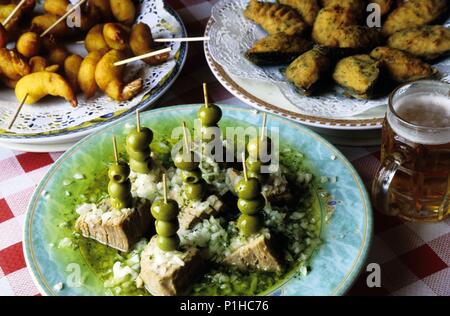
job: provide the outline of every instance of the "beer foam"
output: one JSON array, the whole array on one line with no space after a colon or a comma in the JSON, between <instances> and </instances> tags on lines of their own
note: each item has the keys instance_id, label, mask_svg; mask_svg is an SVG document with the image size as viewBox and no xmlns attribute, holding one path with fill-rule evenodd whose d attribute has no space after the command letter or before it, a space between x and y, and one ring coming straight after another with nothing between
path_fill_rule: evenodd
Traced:
<instances>
[{"instance_id":1,"label":"beer foam","mask_svg":"<svg viewBox=\"0 0 450 316\"><path fill-rule=\"evenodd\" d=\"M402 137L416 143L434 145L450 143L450 96L435 94L416 93L404 96L395 101L394 107L397 115L405 121L414 125L422 127L420 130L416 130L401 123L393 119L392 115L388 115L388 120L393 130ZM432 130L434 129L442 129L440 130Z\"/></svg>"}]
</instances>

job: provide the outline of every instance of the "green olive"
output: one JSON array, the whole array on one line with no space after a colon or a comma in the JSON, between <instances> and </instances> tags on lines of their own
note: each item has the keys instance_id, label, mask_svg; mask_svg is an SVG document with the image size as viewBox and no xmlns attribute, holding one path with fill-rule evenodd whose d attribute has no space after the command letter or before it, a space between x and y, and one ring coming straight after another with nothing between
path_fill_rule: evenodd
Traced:
<instances>
[{"instance_id":1,"label":"green olive","mask_svg":"<svg viewBox=\"0 0 450 316\"><path fill-rule=\"evenodd\" d=\"M143 161L150 157L151 153L151 151L149 147L147 149L141 150L135 150L129 146L126 146L126 150L130 159L133 159L139 161Z\"/></svg>"},{"instance_id":2,"label":"green olive","mask_svg":"<svg viewBox=\"0 0 450 316\"><path fill-rule=\"evenodd\" d=\"M178 215L179 211L178 205L176 201L169 199L168 198L167 203L164 203L164 200L158 200L154 202L153 203L151 207L151 213L155 219L165 221L170 221L176 219Z\"/></svg>"},{"instance_id":3,"label":"green olive","mask_svg":"<svg viewBox=\"0 0 450 316\"><path fill-rule=\"evenodd\" d=\"M264 138L261 142L260 138L254 138L250 139L247 145L247 150L249 157L249 159L253 160L257 160L263 157L263 161L266 162L269 160L267 156L271 154L271 147L272 143L270 138L268 137L264 137Z\"/></svg>"},{"instance_id":4,"label":"green olive","mask_svg":"<svg viewBox=\"0 0 450 316\"><path fill-rule=\"evenodd\" d=\"M126 181L122 183L118 183L113 181L108 182L108 192L111 198L112 197L121 200L125 200L129 198L131 195L130 191L131 189L131 184L129 180Z\"/></svg>"},{"instance_id":5,"label":"green olive","mask_svg":"<svg viewBox=\"0 0 450 316\"><path fill-rule=\"evenodd\" d=\"M239 198L244 199L253 199L260 195L262 190L261 185L258 179L252 178L248 178L248 180L242 179L239 181L235 187L235 191Z\"/></svg>"},{"instance_id":6,"label":"green olive","mask_svg":"<svg viewBox=\"0 0 450 316\"><path fill-rule=\"evenodd\" d=\"M157 237L157 244L160 249L164 251L173 251L178 249L180 242L178 235L170 236L171 237L166 237L159 235Z\"/></svg>"},{"instance_id":7,"label":"green olive","mask_svg":"<svg viewBox=\"0 0 450 316\"><path fill-rule=\"evenodd\" d=\"M110 198L110 200L112 208L121 210L119 209L127 208L131 207L132 203L131 197L130 199L122 200L115 198Z\"/></svg>"},{"instance_id":8,"label":"green olive","mask_svg":"<svg viewBox=\"0 0 450 316\"><path fill-rule=\"evenodd\" d=\"M207 108L204 104L199 110L197 115L200 120L201 120L202 126L212 126L217 124L220 120L222 116L222 113L221 108L214 104L209 104Z\"/></svg>"},{"instance_id":9,"label":"green olive","mask_svg":"<svg viewBox=\"0 0 450 316\"><path fill-rule=\"evenodd\" d=\"M131 169L132 170L137 173L148 173L152 168L152 160L153 159L149 158L148 159L144 161L140 161L132 159L129 161Z\"/></svg>"},{"instance_id":10,"label":"green olive","mask_svg":"<svg viewBox=\"0 0 450 316\"><path fill-rule=\"evenodd\" d=\"M182 181L185 183L193 184L197 183L202 180L202 175L200 170L198 169L191 171L182 170L181 174L182 178Z\"/></svg>"},{"instance_id":11,"label":"green olive","mask_svg":"<svg viewBox=\"0 0 450 316\"><path fill-rule=\"evenodd\" d=\"M186 198L192 201L201 200L205 192L205 182L201 181L202 182L185 184L183 187Z\"/></svg>"},{"instance_id":12,"label":"green olive","mask_svg":"<svg viewBox=\"0 0 450 316\"><path fill-rule=\"evenodd\" d=\"M130 173L130 170L129 165L123 162L119 162L112 165L111 165L108 171L108 175L109 179L116 182L117 183L122 183L126 181Z\"/></svg>"},{"instance_id":13,"label":"green olive","mask_svg":"<svg viewBox=\"0 0 450 316\"><path fill-rule=\"evenodd\" d=\"M140 150L144 150L148 148L153 139L153 133L150 129L145 127L141 127L140 132L136 130L131 131L128 135L126 139L126 144L131 148L137 151Z\"/></svg>"},{"instance_id":14,"label":"green olive","mask_svg":"<svg viewBox=\"0 0 450 316\"><path fill-rule=\"evenodd\" d=\"M201 134L201 140L204 142L209 142L216 139L220 139L221 131L220 133L220 128L216 125L212 126L202 126L200 130Z\"/></svg>"},{"instance_id":15,"label":"green olive","mask_svg":"<svg viewBox=\"0 0 450 316\"><path fill-rule=\"evenodd\" d=\"M161 236L168 237L172 236L176 234L179 228L179 224L178 221L169 221L171 222L166 221L156 220L155 222L155 226L157 234Z\"/></svg>"},{"instance_id":16,"label":"green olive","mask_svg":"<svg viewBox=\"0 0 450 316\"><path fill-rule=\"evenodd\" d=\"M249 200L240 198L239 200L238 198L238 208L243 214L250 215L254 215L264 208L265 204L265 200L263 196L261 194L259 197Z\"/></svg>"},{"instance_id":17,"label":"green olive","mask_svg":"<svg viewBox=\"0 0 450 316\"><path fill-rule=\"evenodd\" d=\"M259 172L257 173L261 172L261 168L262 164L260 160L256 159L251 159L250 157L246 159L246 166L248 171Z\"/></svg>"},{"instance_id":18,"label":"green olive","mask_svg":"<svg viewBox=\"0 0 450 316\"><path fill-rule=\"evenodd\" d=\"M181 170L192 171L198 168L200 159L199 158L195 153L191 151L190 154L184 154L180 152L175 156L174 161L175 166Z\"/></svg>"},{"instance_id":19,"label":"green olive","mask_svg":"<svg viewBox=\"0 0 450 316\"><path fill-rule=\"evenodd\" d=\"M237 225L243 235L244 234L245 236L249 236L258 232L262 227L263 222L260 216L241 214L237 221Z\"/></svg>"}]
</instances>

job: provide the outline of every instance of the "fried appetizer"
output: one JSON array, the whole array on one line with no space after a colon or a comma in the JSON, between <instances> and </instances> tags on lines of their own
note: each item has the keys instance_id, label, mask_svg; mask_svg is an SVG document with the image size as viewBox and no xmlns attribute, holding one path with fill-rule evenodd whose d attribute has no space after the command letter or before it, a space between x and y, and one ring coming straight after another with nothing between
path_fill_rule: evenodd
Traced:
<instances>
[{"instance_id":1,"label":"fried appetizer","mask_svg":"<svg viewBox=\"0 0 450 316\"><path fill-rule=\"evenodd\" d=\"M450 29L440 25L433 26L424 26L412 29L400 31L393 34L388 40L388 46L408 52L416 56L429 60L448 54L450 51Z\"/></svg>"},{"instance_id":2,"label":"fried appetizer","mask_svg":"<svg viewBox=\"0 0 450 316\"><path fill-rule=\"evenodd\" d=\"M293 35L297 34L300 35L305 32L308 26L302 19L298 13L293 9L287 6L281 5L276 3L260 2L256 0L251 0L246 8L244 12L244 16L258 24L270 34L284 32L289 35Z\"/></svg>"},{"instance_id":3,"label":"fried appetizer","mask_svg":"<svg viewBox=\"0 0 450 316\"><path fill-rule=\"evenodd\" d=\"M352 11L353 14L360 18L362 17L365 11L366 5L366 0L322 0L322 6L325 8L338 7L346 9Z\"/></svg>"},{"instance_id":4,"label":"fried appetizer","mask_svg":"<svg viewBox=\"0 0 450 316\"><path fill-rule=\"evenodd\" d=\"M34 31L39 34L46 30L58 20L60 16L49 14L45 14L43 15L39 15L33 18L31 22L31 27L32 31ZM48 34L58 37L64 37L70 35L71 31L66 23L58 23L54 28L50 30Z\"/></svg>"},{"instance_id":5,"label":"fried appetizer","mask_svg":"<svg viewBox=\"0 0 450 316\"><path fill-rule=\"evenodd\" d=\"M382 30L385 35L390 35L398 31L413 28L431 23L440 17L448 8L447 0L410 0L401 3L399 6L388 15L383 25Z\"/></svg>"},{"instance_id":6,"label":"fried appetizer","mask_svg":"<svg viewBox=\"0 0 450 316\"><path fill-rule=\"evenodd\" d=\"M128 48L129 34L130 32L128 27L119 23L106 23L103 27L103 37L108 46L112 49L121 50L125 50Z\"/></svg>"},{"instance_id":7,"label":"fried appetizer","mask_svg":"<svg viewBox=\"0 0 450 316\"><path fill-rule=\"evenodd\" d=\"M368 99L378 79L380 73L379 68L379 62L373 59L368 55L362 54L360 55L356 55L345 58L339 61L336 66L333 75L333 79L341 86L348 90L349 94L357 98Z\"/></svg>"},{"instance_id":8,"label":"fried appetizer","mask_svg":"<svg viewBox=\"0 0 450 316\"><path fill-rule=\"evenodd\" d=\"M8 78L13 80L17 80L26 75L30 73L30 67L27 62L23 57L23 56L18 53L14 50L10 50L5 48L0 48L0 72L3 77Z\"/></svg>"},{"instance_id":9,"label":"fried appetizer","mask_svg":"<svg viewBox=\"0 0 450 316\"><path fill-rule=\"evenodd\" d=\"M253 47L246 52L246 57L251 61L257 65L274 65L278 64L289 63L297 57L312 48L313 44L309 41L294 35L288 35L284 33L277 33L275 34L271 34L256 42Z\"/></svg>"},{"instance_id":10,"label":"fried appetizer","mask_svg":"<svg viewBox=\"0 0 450 316\"><path fill-rule=\"evenodd\" d=\"M394 1L392 0L370 0L369 3L373 3L379 5L381 15L383 16L390 12L392 5Z\"/></svg>"},{"instance_id":11,"label":"fried appetizer","mask_svg":"<svg viewBox=\"0 0 450 316\"><path fill-rule=\"evenodd\" d=\"M31 69L31 73L43 71L53 72L57 72L59 69L59 65L49 65L47 59L41 56L35 56L31 58L30 58L28 62Z\"/></svg>"},{"instance_id":12,"label":"fried appetizer","mask_svg":"<svg viewBox=\"0 0 450 316\"><path fill-rule=\"evenodd\" d=\"M317 0L279 0L278 2L281 4L289 6L293 8L300 14L303 19L308 25L312 26L318 13L320 9L319 4L318 6Z\"/></svg>"},{"instance_id":13,"label":"fried appetizer","mask_svg":"<svg viewBox=\"0 0 450 316\"><path fill-rule=\"evenodd\" d=\"M112 13L111 9L110 2L109 0L89 0L89 5L90 5L97 9L97 10L100 14L102 21L103 21L107 22L112 21Z\"/></svg>"},{"instance_id":14,"label":"fried appetizer","mask_svg":"<svg viewBox=\"0 0 450 316\"><path fill-rule=\"evenodd\" d=\"M17 11L10 20L5 26L5 29L8 31L14 30L15 28L24 16L29 13L32 12L35 6L36 2L35 0L26 0L24 3ZM4 4L0 5L0 22L3 24L4 19L9 16L16 7L18 3L12 3Z\"/></svg>"},{"instance_id":15,"label":"fried appetizer","mask_svg":"<svg viewBox=\"0 0 450 316\"><path fill-rule=\"evenodd\" d=\"M33 32L24 32L19 38L16 43L16 48L19 53L28 58L30 58L39 54L41 46L40 39L39 35L37 33Z\"/></svg>"},{"instance_id":16,"label":"fried appetizer","mask_svg":"<svg viewBox=\"0 0 450 316\"><path fill-rule=\"evenodd\" d=\"M98 88L97 84L95 80L95 71L97 64L103 56L105 52L101 50L97 50L91 52L85 57L80 66L78 74L78 87L82 90L84 94L86 99L90 98L94 95Z\"/></svg>"},{"instance_id":17,"label":"fried appetizer","mask_svg":"<svg viewBox=\"0 0 450 316\"><path fill-rule=\"evenodd\" d=\"M73 107L77 107L77 99L72 89L67 81L59 74L45 71L41 72L37 72L29 74L21 78L17 83L15 89L16 98L21 101L27 96L24 104L34 104L47 95L57 96L62 97L68 101Z\"/></svg>"},{"instance_id":18,"label":"fried appetizer","mask_svg":"<svg viewBox=\"0 0 450 316\"><path fill-rule=\"evenodd\" d=\"M330 69L331 65L331 61L328 55L329 54L328 49L321 47L316 47L300 56L291 63L286 70L285 75L288 81L292 82L297 87L305 91L305 94L310 94L319 81Z\"/></svg>"},{"instance_id":19,"label":"fried appetizer","mask_svg":"<svg viewBox=\"0 0 450 316\"><path fill-rule=\"evenodd\" d=\"M104 24L98 24L94 26L88 31L88 32L85 38L84 44L87 51L90 52L94 51L101 50L106 52L109 48L108 44L107 44L103 35L103 28Z\"/></svg>"},{"instance_id":20,"label":"fried appetizer","mask_svg":"<svg viewBox=\"0 0 450 316\"><path fill-rule=\"evenodd\" d=\"M150 27L144 23L136 23L132 28L129 41L129 45L134 55L137 56L150 52L154 50L153 44L153 39ZM161 54L143 59L144 62L150 65L158 65L163 63L167 61L170 57L170 53L169 52Z\"/></svg>"},{"instance_id":21,"label":"fried appetizer","mask_svg":"<svg viewBox=\"0 0 450 316\"><path fill-rule=\"evenodd\" d=\"M43 6L44 10L46 13L60 16L64 15L67 11L68 7L70 3L68 0L45 0Z\"/></svg>"},{"instance_id":22,"label":"fried appetizer","mask_svg":"<svg viewBox=\"0 0 450 316\"><path fill-rule=\"evenodd\" d=\"M80 56L75 54L72 54L65 59L64 64L64 73L67 80L71 86L74 91L77 92L79 88L78 85L78 75L81 64L83 60L84 59Z\"/></svg>"},{"instance_id":23,"label":"fried appetizer","mask_svg":"<svg viewBox=\"0 0 450 316\"><path fill-rule=\"evenodd\" d=\"M136 9L134 4L132 0L110 0L110 5L111 11L115 19L119 22L124 24L129 25L133 24L136 14Z\"/></svg>"},{"instance_id":24,"label":"fried appetizer","mask_svg":"<svg viewBox=\"0 0 450 316\"><path fill-rule=\"evenodd\" d=\"M430 65L415 57L405 52L393 48L385 47L376 47L370 54L371 57L381 62L382 68L389 74L390 78L397 82L401 83L428 78L435 74L435 70Z\"/></svg>"}]
</instances>

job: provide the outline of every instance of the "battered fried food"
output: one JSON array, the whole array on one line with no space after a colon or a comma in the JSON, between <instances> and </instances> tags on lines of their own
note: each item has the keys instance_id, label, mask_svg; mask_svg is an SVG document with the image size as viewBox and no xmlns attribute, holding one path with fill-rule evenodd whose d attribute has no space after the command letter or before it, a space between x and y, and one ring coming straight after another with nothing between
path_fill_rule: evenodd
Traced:
<instances>
[{"instance_id":1,"label":"battered fried food","mask_svg":"<svg viewBox=\"0 0 450 316\"><path fill-rule=\"evenodd\" d=\"M136 9L134 4L132 0L110 0L110 7L113 15L117 21L124 24L131 25L134 21L136 14Z\"/></svg>"},{"instance_id":2,"label":"battered fried food","mask_svg":"<svg viewBox=\"0 0 450 316\"><path fill-rule=\"evenodd\" d=\"M378 79L380 73L379 68L379 62L373 59L368 55L362 54L360 55L356 55L345 58L339 61L336 66L333 75L333 79L340 85L348 90L349 94L357 98L367 99L370 95Z\"/></svg>"},{"instance_id":3,"label":"battered fried food","mask_svg":"<svg viewBox=\"0 0 450 316\"><path fill-rule=\"evenodd\" d=\"M70 3L68 0L45 0L43 6L45 12L49 14L60 16L64 15L65 14Z\"/></svg>"},{"instance_id":4,"label":"battered fried food","mask_svg":"<svg viewBox=\"0 0 450 316\"><path fill-rule=\"evenodd\" d=\"M118 66L114 66L115 62L125 59L127 56L123 51L115 50L111 50L102 57L98 63L95 70L95 79L98 87L114 100L121 101L125 101L130 99L136 95L142 88L142 79L140 78L128 83L123 83L124 65Z\"/></svg>"},{"instance_id":5,"label":"battered fried food","mask_svg":"<svg viewBox=\"0 0 450 316\"><path fill-rule=\"evenodd\" d=\"M447 0L410 0L400 4L399 6L388 15L384 24L382 30L385 35L390 35L398 31L413 28L431 23L440 17L444 13L447 11L448 7Z\"/></svg>"},{"instance_id":6,"label":"battered fried food","mask_svg":"<svg viewBox=\"0 0 450 316\"><path fill-rule=\"evenodd\" d=\"M270 34L283 32L289 35L300 35L307 30L308 26L301 18L299 14L293 9L287 6L281 5L276 3L260 2L256 0L251 0L246 8L244 12L244 16L258 24Z\"/></svg>"},{"instance_id":7,"label":"battered fried food","mask_svg":"<svg viewBox=\"0 0 450 316\"><path fill-rule=\"evenodd\" d=\"M291 63L286 70L285 77L297 87L304 90L306 94L310 94L313 89L326 73L330 72L331 62L328 49L321 47L316 47L300 56Z\"/></svg>"},{"instance_id":8,"label":"battered fried food","mask_svg":"<svg viewBox=\"0 0 450 316\"><path fill-rule=\"evenodd\" d=\"M389 75L393 80L400 83L412 81L421 79L428 78L435 74L435 70L428 64L418 58L414 57L409 54L399 50L387 47L377 47L370 54L371 57L382 62L382 67Z\"/></svg>"},{"instance_id":9,"label":"battered fried food","mask_svg":"<svg viewBox=\"0 0 450 316\"><path fill-rule=\"evenodd\" d=\"M19 38L16 43L16 48L19 53L28 58L38 55L40 51L41 45L40 39L39 35L34 32L24 32Z\"/></svg>"},{"instance_id":10,"label":"battered fried food","mask_svg":"<svg viewBox=\"0 0 450 316\"><path fill-rule=\"evenodd\" d=\"M106 23L103 27L103 37L108 46L112 49L121 50L125 50L128 48L129 34L129 29L122 25L118 23Z\"/></svg>"},{"instance_id":11,"label":"battered fried food","mask_svg":"<svg viewBox=\"0 0 450 316\"><path fill-rule=\"evenodd\" d=\"M25 59L18 53L14 50L10 50L6 48L0 48L0 72L3 77L8 78L13 80L17 80L26 75L30 73L30 67Z\"/></svg>"},{"instance_id":12,"label":"battered fried food","mask_svg":"<svg viewBox=\"0 0 450 316\"><path fill-rule=\"evenodd\" d=\"M144 23L136 23L132 28L129 41L129 45L134 55L138 56L153 51L153 39L150 27ZM163 63L169 59L171 53L167 53L161 54L143 59L143 61L150 65L157 65Z\"/></svg>"},{"instance_id":13,"label":"battered fried food","mask_svg":"<svg viewBox=\"0 0 450 316\"><path fill-rule=\"evenodd\" d=\"M91 5L97 9L100 13L103 22L107 22L112 21L112 13L111 9L110 2L109 0L89 0L89 5Z\"/></svg>"},{"instance_id":14,"label":"battered fried food","mask_svg":"<svg viewBox=\"0 0 450 316\"><path fill-rule=\"evenodd\" d=\"M15 29L15 28L25 15L26 15L32 11L36 3L35 0L26 0L24 3L13 16L8 23L4 26L7 31L11 31ZM18 3L9 3L7 4L0 5L0 20L2 24L5 18L14 10Z\"/></svg>"},{"instance_id":15,"label":"battered fried food","mask_svg":"<svg viewBox=\"0 0 450 316\"><path fill-rule=\"evenodd\" d=\"M303 19L308 25L312 26L318 13L320 9L317 0L279 0L278 2L281 4L289 6L293 8L300 14Z\"/></svg>"},{"instance_id":16,"label":"battered fried food","mask_svg":"<svg viewBox=\"0 0 450 316\"><path fill-rule=\"evenodd\" d=\"M388 46L408 52L416 56L431 60L450 53L450 29L447 28L441 25L436 25L432 26L424 26L412 29L405 30L394 33L388 40Z\"/></svg>"},{"instance_id":17,"label":"battered fried food","mask_svg":"<svg viewBox=\"0 0 450 316\"><path fill-rule=\"evenodd\" d=\"M105 52L101 50L96 50L98 51L93 51L88 54L81 63L80 68L78 74L78 84L80 88L83 92L87 100L94 95L98 87L95 78L95 71L97 64L104 54Z\"/></svg>"},{"instance_id":18,"label":"battered fried food","mask_svg":"<svg viewBox=\"0 0 450 316\"><path fill-rule=\"evenodd\" d=\"M324 8L339 7L352 11L353 14L359 18L361 18L363 15L365 11L366 5L367 0L322 0L322 5Z\"/></svg>"},{"instance_id":19,"label":"battered fried food","mask_svg":"<svg viewBox=\"0 0 450 316\"><path fill-rule=\"evenodd\" d=\"M52 64L56 64L62 67L64 63L64 61L70 54L65 46L60 44L56 42L56 39L52 36L47 36L42 38L41 43L44 50L47 54L47 58L49 63Z\"/></svg>"},{"instance_id":20,"label":"battered fried food","mask_svg":"<svg viewBox=\"0 0 450 316\"><path fill-rule=\"evenodd\" d=\"M50 72L42 71L44 72L37 72L29 74L21 78L17 83L15 89L16 98L21 102L27 94L27 97L24 104L32 104L37 102L44 97L48 95L63 97L70 102L73 107L77 107L77 99L72 89L67 81L59 74Z\"/></svg>"},{"instance_id":21,"label":"battered fried food","mask_svg":"<svg viewBox=\"0 0 450 316\"><path fill-rule=\"evenodd\" d=\"M277 33L275 34L271 34L256 42L251 49L246 52L246 56L249 60L258 65L273 65L293 62L292 61L298 56L311 49L313 45L310 41L294 35L288 35L284 33Z\"/></svg>"},{"instance_id":22,"label":"battered fried food","mask_svg":"<svg viewBox=\"0 0 450 316\"><path fill-rule=\"evenodd\" d=\"M35 56L31 58L30 58L28 62L30 66L31 72L31 73L36 72L44 71L53 72L57 72L59 68L59 65L49 65L47 59L41 56Z\"/></svg>"},{"instance_id":23,"label":"battered fried food","mask_svg":"<svg viewBox=\"0 0 450 316\"><path fill-rule=\"evenodd\" d=\"M83 60L84 59L80 56L75 54L72 54L65 59L64 64L64 73L68 81L72 88L75 92L78 91L78 75L81 64Z\"/></svg>"},{"instance_id":24,"label":"battered fried food","mask_svg":"<svg viewBox=\"0 0 450 316\"><path fill-rule=\"evenodd\" d=\"M90 52L98 50L102 50L105 51L109 50L109 47L105 40L103 36L103 28L104 24L97 24L90 29L85 38L84 44L87 51Z\"/></svg>"},{"instance_id":25,"label":"battered fried food","mask_svg":"<svg viewBox=\"0 0 450 316\"><path fill-rule=\"evenodd\" d=\"M43 15L39 15L33 18L31 24L31 29L39 34L40 34L48 28L58 20L60 16L49 14L45 14ZM64 37L69 36L71 32L69 28L66 23L58 23L54 28L50 30L47 34L52 35L58 37Z\"/></svg>"}]
</instances>

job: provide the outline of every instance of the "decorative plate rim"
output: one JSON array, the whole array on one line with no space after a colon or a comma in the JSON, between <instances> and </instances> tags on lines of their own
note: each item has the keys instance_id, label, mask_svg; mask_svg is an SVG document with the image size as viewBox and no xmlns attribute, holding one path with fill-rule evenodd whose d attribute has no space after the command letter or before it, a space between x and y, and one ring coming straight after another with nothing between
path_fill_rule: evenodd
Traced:
<instances>
[{"instance_id":1,"label":"decorative plate rim","mask_svg":"<svg viewBox=\"0 0 450 316\"><path fill-rule=\"evenodd\" d=\"M244 89L230 77L222 66L213 59L208 47L208 43L204 42L204 48L205 56L210 69L222 85L232 94L244 102L260 110L264 110L310 126L331 129L341 129L348 130L353 129L358 130L381 129L384 118L362 119L354 120L338 119L334 119L308 115L290 111L274 105L262 100ZM214 22L214 18L209 18L203 35L208 36L212 25Z\"/></svg>"},{"instance_id":2,"label":"decorative plate rim","mask_svg":"<svg viewBox=\"0 0 450 316\"><path fill-rule=\"evenodd\" d=\"M345 274L338 285L331 291L329 295L343 295L351 288L366 261L372 242L373 223L372 206L363 182L356 170L347 158L333 145L321 136L306 127L300 125L279 116L273 115L271 119L283 121L321 143L328 148L351 174L359 190L364 209L362 213L364 217L364 230L361 243L359 246L358 253L354 259L350 268ZM25 259L27 266L30 270L33 281L43 295L58 295L47 282L35 258L32 239L33 232L32 227L37 203L45 186L64 161L72 156L81 146L99 133L104 132L121 123L129 118L125 117L86 137L68 150L51 166L36 188L28 205L23 231L23 250ZM188 110L194 107L198 107L200 104L188 104L156 109L147 112L143 115L151 115L152 111L165 112L169 112L181 110ZM253 111L242 107L226 105L227 109L242 111Z\"/></svg>"},{"instance_id":3,"label":"decorative plate rim","mask_svg":"<svg viewBox=\"0 0 450 316\"><path fill-rule=\"evenodd\" d=\"M180 44L179 57L174 67L167 77L155 87L146 93L138 104L107 120L103 121L84 127L74 127L70 129L61 129L44 133L26 134L18 134L14 133L0 134L0 142L33 143L39 142L42 143L64 143L79 139L131 114L137 109L144 110L163 96L174 83L180 74L186 62L189 45L187 41ZM170 15L172 15L180 24L183 36L187 36L187 30L183 21L177 12L163 0L164 7ZM153 94L151 93L157 91Z\"/></svg>"}]
</instances>

